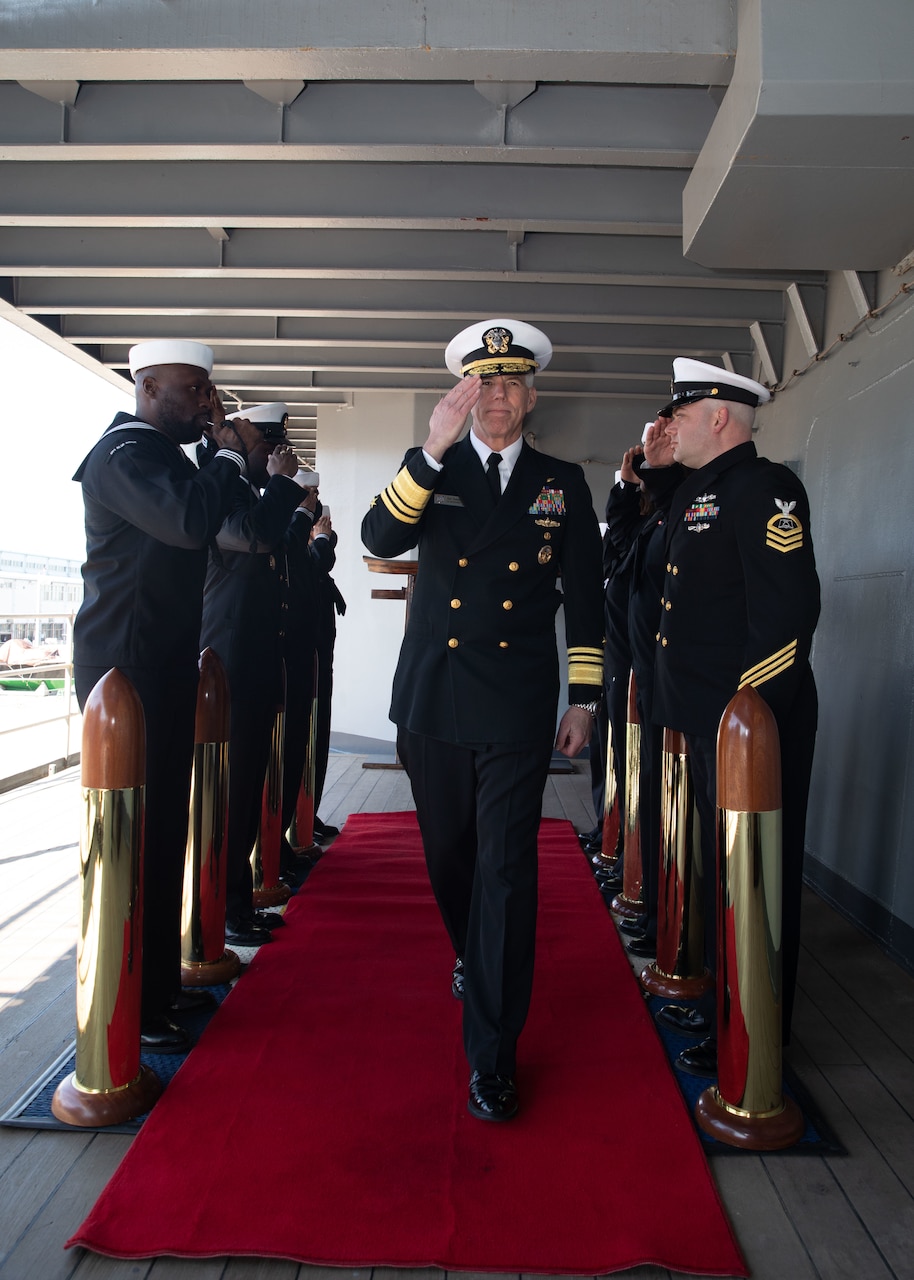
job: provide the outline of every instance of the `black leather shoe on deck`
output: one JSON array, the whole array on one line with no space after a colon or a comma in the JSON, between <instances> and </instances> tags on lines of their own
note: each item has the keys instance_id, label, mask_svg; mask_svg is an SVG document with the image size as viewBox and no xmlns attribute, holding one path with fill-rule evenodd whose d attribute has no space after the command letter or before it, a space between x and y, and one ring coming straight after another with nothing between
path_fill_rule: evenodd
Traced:
<instances>
[{"instance_id":1,"label":"black leather shoe on deck","mask_svg":"<svg viewBox=\"0 0 914 1280\"><path fill-rule=\"evenodd\" d=\"M675 1061L675 1066L693 1075L713 1078L717 1076L717 1040L709 1038L704 1040L699 1044L682 1052Z\"/></svg>"},{"instance_id":2,"label":"black leather shoe on deck","mask_svg":"<svg viewBox=\"0 0 914 1280\"><path fill-rule=\"evenodd\" d=\"M696 1009L670 1004L662 1007L656 1015L656 1021L663 1026L674 1030L683 1034L706 1037L711 1029L711 1020Z\"/></svg>"},{"instance_id":3,"label":"black leather shoe on deck","mask_svg":"<svg viewBox=\"0 0 914 1280\"><path fill-rule=\"evenodd\" d=\"M193 1039L190 1034L163 1014L148 1019L142 1024L140 1042L141 1049L150 1052L168 1054L187 1053L193 1045Z\"/></svg>"},{"instance_id":4,"label":"black leather shoe on deck","mask_svg":"<svg viewBox=\"0 0 914 1280\"><path fill-rule=\"evenodd\" d=\"M505 1121L514 1117L518 1109L517 1091L513 1080L507 1077L495 1074L473 1071L470 1078L469 1088L468 1109L477 1118L493 1121Z\"/></svg>"},{"instance_id":5,"label":"black leather shoe on deck","mask_svg":"<svg viewBox=\"0 0 914 1280\"><path fill-rule=\"evenodd\" d=\"M643 937L635 938L628 942L627 947L628 952L633 955L640 958L652 958L656 956L657 948L657 941L644 935Z\"/></svg>"},{"instance_id":6,"label":"black leather shoe on deck","mask_svg":"<svg viewBox=\"0 0 914 1280\"><path fill-rule=\"evenodd\" d=\"M258 928L263 928L271 931L285 925L285 921L281 913L259 910L255 910L254 915L254 926Z\"/></svg>"},{"instance_id":7,"label":"black leather shoe on deck","mask_svg":"<svg viewBox=\"0 0 914 1280\"><path fill-rule=\"evenodd\" d=\"M252 921L227 921L225 928L225 939L227 944L239 946L257 947L273 940L269 929L257 925Z\"/></svg>"},{"instance_id":8,"label":"black leather shoe on deck","mask_svg":"<svg viewBox=\"0 0 914 1280\"><path fill-rule=\"evenodd\" d=\"M640 918L620 921L618 928L623 933L633 938L639 937L643 937L645 933L645 926L640 922Z\"/></svg>"},{"instance_id":9,"label":"black leather shoe on deck","mask_svg":"<svg viewBox=\"0 0 914 1280\"><path fill-rule=\"evenodd\" d=\"M452 975L451 991L454 997L458 1000L464 1000L464 962L462 957L458 956L456 960Z\"/></svg>"}]
</instances>

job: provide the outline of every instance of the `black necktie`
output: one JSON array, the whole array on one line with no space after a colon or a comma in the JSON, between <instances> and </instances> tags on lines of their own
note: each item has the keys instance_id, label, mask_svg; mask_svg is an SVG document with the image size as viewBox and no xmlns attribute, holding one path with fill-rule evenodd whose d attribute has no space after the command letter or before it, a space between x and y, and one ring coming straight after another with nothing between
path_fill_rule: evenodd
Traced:
<instances>
[{"instance_id":1,"label":"black necktie","mask_svg":"<svg viewBox=\"0 0 914 1280\"><path fill-rule=\"evenodd\" d=\"M500 454L493 452L489 455L486 466L486 476L491 493L493 497L493 501L497 503L501 496L501 483L498 468L502 458Z\"/></svg>"}]
</instances>

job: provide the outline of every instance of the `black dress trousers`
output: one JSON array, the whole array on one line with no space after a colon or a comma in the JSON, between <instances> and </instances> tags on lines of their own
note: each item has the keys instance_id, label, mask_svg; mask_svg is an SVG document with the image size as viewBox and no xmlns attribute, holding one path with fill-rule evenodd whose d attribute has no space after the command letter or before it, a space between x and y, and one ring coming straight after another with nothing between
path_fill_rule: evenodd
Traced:
<instances>
[{"instance_id":1,"label":"black dress trousers","mask_svg":"<svg viewBox=\"0 0 914 1280\"><path fill-rule=\"evenodd\" d=\"M464 1046L470 1069L513 1077L516 1065L516 1044L529 1009L533 978L537 905L537 842L543 793L552 752L552 742L479 745L453 744L400 729L397 750L411 781L432 889L456 954L465 957Z\"/></svg>"}]
</instances>

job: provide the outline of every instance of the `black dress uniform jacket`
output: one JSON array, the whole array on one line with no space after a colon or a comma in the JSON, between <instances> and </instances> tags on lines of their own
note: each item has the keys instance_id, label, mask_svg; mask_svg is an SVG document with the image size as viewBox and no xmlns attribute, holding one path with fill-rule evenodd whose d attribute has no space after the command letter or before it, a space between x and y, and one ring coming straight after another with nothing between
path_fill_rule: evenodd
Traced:
<instances>
[{"instance_id":1,"label":"black dress uniform jacket","mask_svg":"<svg viewBox=\"0 0 914 1280\"><path fill-rule=\"evenodd\" d=\"M393 689L391 720L414 733L457 743L521 741L554 733L559 685L554 616L563 603L569 664L569 702L588 701L600 695L602 687L601 543L591 497L581 467L539 453L524 444L500 502L493 506L483 470L468 436L447 451L440 473L428 464L420 448L408 452L397 478L375 499L361 526L364 544L378 557L395 557L419 544L419 570Z\"/></svg>"},{"instance_id":2,"label":"black dress uniform jacket","mask_svg":"<svg viewBox=\"0 0 914 1280\"><path fill-rule=\"evenodd\" d=\"M87 559L83 571L86 592L74 626L75 662L88 666L161 667L188 661L196 668L207 548L225 518L240 479L238 466L229 458L216 456L207 470L199 471L176 444L155 428L120 413L76 471L74 478L82 484L86 513Z\"/></svg>"},{"instance_id":3,"label":"black dress uniform jacket","mask_svg":"<svg viewBox=\"0 0 914 1280\"><path fill-rule=\"evenodd\" d=\"M821 603L811 538L808 500L801 481L789 468L759 457L751 441L731 449L687 477L674 493L669 511L666 566L655 675L654 721L673 729L706 737L716 736L721 715L739 687L755 686L782 723L809 671L808 657ZM651 471L641 473L651 485Z\"/></svg>"}]
</instances>

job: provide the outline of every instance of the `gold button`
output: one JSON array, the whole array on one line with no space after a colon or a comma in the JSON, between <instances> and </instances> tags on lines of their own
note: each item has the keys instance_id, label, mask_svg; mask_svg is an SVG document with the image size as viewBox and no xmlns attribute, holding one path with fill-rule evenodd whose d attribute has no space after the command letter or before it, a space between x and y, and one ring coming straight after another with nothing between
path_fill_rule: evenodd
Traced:
<instances>
[{"instance_id":1,"label":"gold button","mask_svg":"<svg viewBox=\"0 0 914 1280\"><path fill-rule=\"evenodd\" d=\"M661 634L658 632L655 637L656 641L658 641L659 642L661 638Z\"/></svg>"},{"instance_id":2,"label":"gold button","mask_svg":"<svg viewBox=\"0 0 914 1280\"><path fill-rule=\"evenodd\" d=\"M543 534L543 538L547 541L551 539L552 535L550 532L544 532Z\"/></svg>"},{"instance_id":3,"label":"gold button","mask_svg":"<svg viewBox=\"0 0 914 1280\"><path fill-rule=\"evenodd\" d=\"M666 572L670 572L672 567L670 563L668 562L666 566Z\"/></svg>"},{"instance_id":4,"label":"gold button","mask_svg":"<svg viewBox=\"0 0 914 1280\"><path fill-rule=\"evenodd\" d=\"M459 642L456 638L450 638L448 641L448 647L453 649L457 647Z\"/></svg>"},{"instance_id":5,"label":"gold button","mask_svg":"<svg viewBox=\"0 0 914 1280\"><path fill-rule=\"evenodd\" d=\"M276 560L272 553L269 557L269 566L271 570L276 568Z\"/></svg>"},{"instance_id":6,"label":"gold button","mask_svg":"<svg viewBox=\"0 0 914 1280\"><path fill-rule=\"evenodd\" d=\"M461 600L455 598L450 601L450 607L453 609L457 609L461 607Z\"/></svg>"},{"instance_id":7,"label":"gold button","mask_svg":"<svg viewBox=\"0 0 914 1280\"><path fill-rule=\"evenodd\" d=\"M502 608L506 610L511 610L513 607L513 601L507 600L503 602Z\"/></svg>"},{"instance_id":8,"label":"gold button","mask_svg":"<svg viewBox=\"0 0 914 1280\"><path fill-rule=\"evenodd\" d=\"M664 606L666 611L670 611L672 607L671 602L667 601Z\"/></svg>"},{"instance_id":9,"label":"gold button","mask_svg":"<svg viewBox=\"0 0 914 1280\"><path fill-rule=\"evenodd\" d=\"M516 562L510 562L508 567L511 572L515 572L519 570L519 564Z\"/></svg>"},{"instance_id":10,"label":"gold button","mask_svg":"<svg viewBox=\"0 0 914 1280\"><path fill-rule=\"evenodd\" d=\"M461 557L458 562L459 567L467 567L468 563L468 559L464 557Z\"/></svg>"},{"instance_id":11,"label":"gold button","mask_svg":"<svg viewBox=\"0 0 914 1280\"><path fill-rule=\"evenodd\" d=\"M508 642L502 641L500 642L499 643L499 648L503 649L507 649L509 647Z\"/></svg>"},{"instance_id":12,"label":"gold button","mask_svg":"<svg viewBox=\"0 0 914 1280\"><path fill-rule=\"evenodd\" d=\"M672 570L672 572L674 576L678 575L679 571L678 567L674 566Z\"/></svg>"},{"instance_id":13,"label":"gold button","mask_svg":"<svg viewBox=\"0 0 914 1280\"><path fill-rule=\"evenodd\" d=\"M662 606L666 604L665 598L663 597L662 596L660 602Z\"/></svg>"},{"instance_id":14,"label":"gold button","mask_svg":"<svg viewBox=\"0 0 914 1280\"><path fill-rule=\"evenodd\" d=\"M667 637L663 637L662 642L661 640L662 647L667 647L668 643Z\"/></svg>"}]
</instances>

